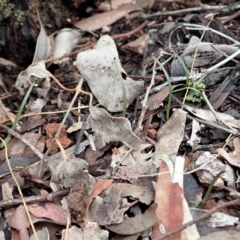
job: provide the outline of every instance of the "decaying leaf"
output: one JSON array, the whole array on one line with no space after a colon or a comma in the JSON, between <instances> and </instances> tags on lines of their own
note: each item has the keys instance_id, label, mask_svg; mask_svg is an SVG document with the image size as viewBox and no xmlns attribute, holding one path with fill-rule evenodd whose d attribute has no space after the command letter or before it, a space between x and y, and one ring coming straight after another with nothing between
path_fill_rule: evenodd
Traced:
<instances>
[{"instance_id":1,"label":"decaying leaf","mask_svg":"<svg viewBox=\"0 0 240 240\"><path fill-rule=\"evenodd\" d=\"M89 221L95 221L101 225L107 225L121 223L123 220L123 215L131 205L127 200L127 197L131 197L131 199L136 199L145 204L148 205L153 201L153 192L145 188L129 184L119 183L112 184L97 197L93 200L89 208Z\"/></svg>"},{"instance_id":2,"label":"decaying leaf","mask_svg":"<svg viewBox=\"0 0 240 240\"><path fill-rule=\"evenodd\" d=\"M95 133L95 144L97 149L99 149L103 148L106 144L110 142L119 141L123 143L128 147L137 150L142 142L139 138L132 133L131 129L131 125L128 119L121 117L111 117L107 112L105 109L92 106L88 109L90 110L90 115L87 120L92 129Z\"/></svg>"},{"instance_id":3,"label":"decaying leaf","mask_svg":"<svg viewBox=\"0 0 240 240\"><path fill-rule=\"evenodd\" d=\"M75 226L73 226L67 230L68 232L68 238L66 239L77 240L85 240L89 239L96 240L106 240L110 239L108 237L109 234L108 231L100 229L97 223L90 222L86 224L83 229ZM65 240L66 231L65 228L62 232L62 236L61 240Z\"/></svg>"},{"instance_id":4,"label":"decaying leaf","mask_svg":"<svg viewBox=\"0 0 240 240\"><path fill-rule=\"evenodd\" d=\"M84 183L86 188L86 193L88 196L91 192L93 185L95 182L94 178L89 174L88 173L87 168L88 170L88 166L86 162L82 159L70 159L66 161L60 161L59 163L55 169L50 169L52 174L51 181L56 182L62 183L66 188L69 187L73 187L79 183Z\"/></svg>"},{"instance_id":5,"label":"decaying leaf","mask_svg":"<svg viewBox=\"0 0 240 240\"><path fill-rule=\"evenodd\" d=\"M30 82L38 85L39 86L33 89L38 93L39 97L41 97L46 98L47 94L50 89L50 75L48 71L46 69L45 62L41 61L31 65L25 70L19 73L15 84L15 88L19 90L20 94L20 95L24 95L26 91L29 87L30 86Z\"/></svg>"},{"instance_id":6,"label":"decaying leaf","mask_svg":"<svg viewBox=\"0 0 240 240\"><path fill-rule=\"evenodd\" d=\"M222 171L224 171L224 173L218 178L214 184L214 186L219 187L220 187L224 186L224 182L227 182L228 186L232 186L232 188L235 184L234 170L227 164L222 163L222 161L218 160L215 155L210 154L210 152L205 152L199 156L195 163L195 167L199 167L203 165L200 169L200 170L196 172L200 182L207 184L209 184L213 181L214 177ZM209 161L208 165L206 163Z\"/></svg>"},{"instance_id":7,"label":"decaying leaf","mask_svg":"<svg viewBox=\"0 0 240 240\"><path fill-rule=\"evenodd\" d=\"M123 222L119 224L115 224L107 226L106 227L107 229L119 234L124 235L131 235L142 232L149 228L153 226L157 219L155 214L156 204L152 203L150 206L143 214L138 214L134 217L130 218L124 215Z\"/></svg>"},{"instance_id":8,"label":"decaying leaf","mask_svg":"<svg viewBox=\"0 0 240 240\"><path fill-rule=\"evenodd\" d=\"M91 193L87 200L86 211L86 218L88 221L88 211L89 207L92 202L92 200L108 187L112 184L113 180L105 179L107 180L103 179L99 179L94 185Z\"/></svg>"},{"instance_id":9,"label":"decaying leaf","mask_svg":"<svg viewBox=\"0 0 240 240\"><path fill-rule=\"evenodd\" d=\"M106 11L114 10L119 9L123 9L130 8L134 6L136 8L134 9L148 8L150 9L154 3L156 1L154 0L147 0L149 1L143 0L115 0L110 3L108 0L105 1L100 3L98 7L99 10Z\"/></svg>"},{"instance_id":10,"label":"decaying leaf","mask_svg":"<svg viewBox=\"0 0 240 240\"><path fill-rule=\"evenodd\" d=\"M126 75L125 71L122 69L117 50L116 46L112 38L108 35L104 35L99 39L97 43L96 48L88 51L80 52L77 57L77 66L81 74L86 80L91 89L92 92L98 100L101 105L107 108L108 111L113 112L118 112L124 110L124 101L126 100L127 106L132 103L134 99L142 93L144 89L143 81L134 81L128 77L124 78ZM126 99L124 96L126 92Z\"/></svg>"}]
</instances>

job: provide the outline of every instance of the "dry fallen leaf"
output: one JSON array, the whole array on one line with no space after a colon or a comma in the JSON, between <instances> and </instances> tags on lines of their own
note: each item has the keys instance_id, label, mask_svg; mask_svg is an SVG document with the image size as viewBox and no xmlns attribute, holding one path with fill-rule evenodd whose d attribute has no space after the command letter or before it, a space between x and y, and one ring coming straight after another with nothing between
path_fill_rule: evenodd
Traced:
<instances>
[{"instance_id":1,"label":"dry fallen leaf","mask_svg":"<svg viewBox=\"0 0 240 240\"><path fill-rule=\"evenodd\" d=\"M60 126L60 124L56 123L48 123L45 128L46 132L49 137L49 139L47 139L46 143L47 149L51 144L52 140L57 132ZM66 127L64 126L61 130L61 131L58 138L59 142L60 142L64 149L68 147L72 142L67 136L66 131ZM59 147L55 142L50 152L52 154L58 152Z\"/></svg>"},{"instance_id":2,"label":"dry fallen leaf","mask_svg":"<svg viewBox=\"0 0 240 240\"><path fill-rule=\"evenodd\" d=\"M145 49L147 48L149 41L149 34L146 33L144 34L137 39L122 46L121 49L128 50L141 54L143 54Z\"/></svg>"},{"instance_id":3,"label":"dry fallen leaf","mask_svg":"<svg viewBox=\"0 0 240 240\"><path fill-rule=\"evenodd\" d=\"M55 222L63 224L66 224L66 217L65 217L63 209L61 205L59 205L49 202L36 206L35 204L34 206L30 205L28 205L28 209L30 213L36 217L41 218L41 217L50 219Z\"/></svg>"},{"instance_id":4,"label":"dry fallen leaf","mask_svg":"<svg viewBox=\"0 0 240 240\"><path fill-rule=\"evenodd\" d=\"M135 199L147 205L149 205L153 200L154 196L153 192L143 187L125 183L113 183L97 197L93 200L89 208L89 220L95 222L96 222L100 225L107 225L121 223L123 220L123 215L131 205L131 203L127 201L127 197L131 197L131 199Z\"/></svg>"},{"instance_id":5,"label":"dry fallen leaf","mask_svg":"<svg viewBox=\"0 0 240 240\"><path fill-rule=\"evenodd\" d=\"M104 190L112 184L113 180L108 179L104 180L106 179L99 179L94 185L91 193L87 200L86 213L86 219L88 222L88 211L89 207L92 202L93 199L97 196Z\"/></svg>"},{"instance_id":6,"label":"dry fallen leaf","mask_svg":"<svg viewBox=\"0 0 240 240\"><path fill-rule=\"evenodd\" d=\"M33 64L34 62L38 62L46 59L50 55L51 51L51 45L49 37L48 37L44 28L40 22L41 29L37 40L36 47L33 60Z\"/></svg>"},{"instance_id":7,"label":"dry fallen leaf","mask_svg":"<svg viewBox=\"0 0 240 240\"><path fill-rule=\"evenodd\" d=\"M115 22L122 18L122 17L127 16L128 13L134 10L134 6L133 8L115 10L103 13L97 14L88 18L81 20L75 23L74 26L81 29L81 30L88 31L94 31L99 29L105 26L110 25Z\"/></svg>"},{"instance_id":8,"label":"dry fallen leaf","mask_svg":"<svg viewBox=\"0 0 240 240\"><path fill-rule=\"evenodd\" d=\"M158 141L155 146L156 153L154 157L153 158L155 163L158 168L159 166L159 162L163 159L169 160L174 163L175 161L176 156L178 152L179 146L183 138L185 125L186 118L186 114L182 110L178 109L173 113L171 117L158 131Z\"/></svg>"},{"instance_id":9,"label":"dry fallen leaf","mask_svg":"<svg viewBox=\"0 0 240 240\"><path fill-rule=\"evenodd\" d=\"M88 165L85 160L78 158L74 158L76 159L69 159L65 161L60 161L56 167L55 169L50 168L52 174L51 179L51 181L56 182L62 183L66 188L68 187L72 187L76 186L80 183L84 183L86 188L86 194L89 195L95 182L95 179L88 173L87 168L88 170Z\"/></svg>"},{"instance_id":10,"label":"dry fallen leaf","mask_svg":"<svg viewBox=\"0 0 240 240\"><path fill-rule=\"evenodd\" d=\"M92 106L88 109L90 110L90 115L87 120L93 131L95 131L95 144L97 149L99 149L103 148L106 144L110 142L119 141L123 143L130 148L137 150L141 144L142 142L139 138L132 133L131 129L131 125L128 119L121 117L111 117L107 112L105 109Z\"/></svg>"},{"instance_id":11,"label":"dry fallen leaf","mask_svg":"<svg viewBox=\"0 0 240 240\"><path fill-rule=\"evenodd\" d=\"M130 218L124 215L123 222L119 224L115 224L106 226L107 229L116 233L123 235L131 235L142 232L149 228L153 226L157 219L155 214L156 204L152 203L150 206L143 214L138 214L134 217Z\"/></svg>"},{"instance_id":12,"label":"dry fallen leaf","mask_svg":"<svg viewBox=\"0 0 240 240\"><path fill-rule=\"evenodd\" d=\"M8 224L10 227L15 229L19 231L19 234L20 240L25 240L29 239L28 230L28 229L30 226L27 215L25 209L23 205L20 205L20 206L16 208L13 214L8 218L7 219Z\"/></svg>"},{"instance_id":13,"label":"dry fallen leaf","mask_svg":"<svg viewBox=\"0 0 240 240\"><path fill-rule=\"evenodd\" d=\"M144 86L143 81L135 81L130 78L126 77L126 72L122 69L117 50L115 43L111 37L106 34L99 39L97 43L96 48L88 51L80 52L77 57L77 66L81 74L87 82L92 92L102 106L104 106L108 111L113 112L117 112L124 111L124 103L126 100L126 107L133 102L135 98L141 94L144 90Z\"/></svg>"}]
</instances>

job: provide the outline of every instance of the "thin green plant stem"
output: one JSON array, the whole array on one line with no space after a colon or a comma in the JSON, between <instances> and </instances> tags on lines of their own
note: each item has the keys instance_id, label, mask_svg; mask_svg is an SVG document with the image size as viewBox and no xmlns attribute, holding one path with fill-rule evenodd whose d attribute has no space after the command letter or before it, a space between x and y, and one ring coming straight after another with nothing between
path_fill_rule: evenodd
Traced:
<instances>
[{"instance_id":1,"label":"thin green plant stem","mask_svg":"<svg viewBox=\"0 0 240 240\"><path fill-rule=\"evenodd\" d=\"M181 92L179 91L188 90L186 89L191 90L192 90L199 94L200 93L202 93L200 91L195 88L191 87L182 87L184 88L177 89L172 91L172 93Z\"/></svg>"},{"instance_id":2,"label":"thin green plant stem","mask_svg":"<svg viewBox=\"0 0 240 240\"><path fill-rule=\"evenodd\" d=\"M172 99L172 86L170 78L165 68L164 67L163 65L162 67L162 71L163 69L164 75L165 75L168 82L169 92L168 102L166 115L166 119L167 121L170 117L170 111Z\"/></svg>"},{"instance_id":3,"label":"thin green plant stem","mask_svg":"<svg viewBox=\"0 0 240 240\"><path fill-rule=\"evenodd\" d=\"M15 130L18 122L19 122L21 114L27 101L34 86L37 86L33 83L31 83L31 84L23 99L23 100L18 111L15 119L12 125L11 129L14 130ZM4 141L6 144L11 140L11 136L8 134L6 138L5 137ZM4 146L1 142L0 147L1 148L5 147Z\"/></svg>"},{"instance_id":4,"label":"thin green plant stem","mask_svg":"<svg viewBox=\"0 0 240 240\"><path fill-rule=\"evenodd\" d=\"M224 171L222 171L218 173L213 179L207 190L207 191L204 197L199 206L199 208L203 208L207 200L208 199L211 192L215 183L220 176L220 175L224 173Z\"/></svg>"},{"instance_id":5,"label":"thin green plant stem","mask_svg":"<svg viewBox=\"0 0 240 240\"><path fill-rule=\"evenodd\" d=\"M112 178L114 178L115 174L116 174L117 170L122 163L130 153L132 149L129 149L120 160L116 167L114 169L112 174Z\"/></svg>"}]
</instances>

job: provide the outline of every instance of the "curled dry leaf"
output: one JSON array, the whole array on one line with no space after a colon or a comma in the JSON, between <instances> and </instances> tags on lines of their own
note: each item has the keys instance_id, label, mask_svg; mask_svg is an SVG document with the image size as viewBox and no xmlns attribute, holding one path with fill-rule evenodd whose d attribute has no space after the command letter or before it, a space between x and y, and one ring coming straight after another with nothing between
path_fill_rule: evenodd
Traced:
<instances>
[{"instance_id":1,"label":"curled dry leaf","mask_svg":"<svg viewBox=\"0 0 240 240\"><path fill-rule=\"evenodd\" d=\"M81 74L86 80L92 92L95 96L102 106L106 107L108 111L113 112L118 112L124 110L124 103L126 100L127 106L138 96L144 91L143 81L134 81L128 77L124 78L121 76L126 76L126 72L122 69L117 50L115 43L111 37L107 35L103 35L98 41L95 49L90 50L79 53L77 57L77 66ZM124 97L124 93L126 93L126 97Z\"/></svg>"},{"instance_id":2,"label":"curled dry leaf","mask_svg":"<svg viewBox=\"0 0 240 240\"><path fill-rule=\"evenodd\" d=\"M29 87L31 82L32 83L38 84L38 87L34 88L34 90L38 93L39 97L43 97L46 98L47 94L50 89L50 74L46 69L46 67L44 61L40 61L31 65L25 70L19 73L15 84L15 88L19 90L20 94L20 95L24 95Z\"/></svg>"},{"instance_id":3,"label":"curled dry leaf","mask_svg":"<svg viewBox=\"0 0 240 240\"><path fill-rule=\"evenodd\" d=\"M44 60L50 56L51 50L51 43L49 37L48 37L44 28L40 22L41 28L41 29L38 37L35 51L33 61L33 63L36 62Z\"/></svg>"},{"instance_id":4,"label":"curled dry leaf","mask_svg":"<svg viewBox=\"0 0 240 240\"><path fill-rule=\"evenodd\" d=\"M141 144L142 142L139 138L132 133L131 129L131 125L128 119L121 117L111 117L107 112L105 109L91 106L89 109L90 111L90 115L87 120L93 131L95 131L95 145L97 149L99 149L103 148L106 144L110 142L119 141L123 143L130 148L137 150Z\"/></svg>"}]
</instances>

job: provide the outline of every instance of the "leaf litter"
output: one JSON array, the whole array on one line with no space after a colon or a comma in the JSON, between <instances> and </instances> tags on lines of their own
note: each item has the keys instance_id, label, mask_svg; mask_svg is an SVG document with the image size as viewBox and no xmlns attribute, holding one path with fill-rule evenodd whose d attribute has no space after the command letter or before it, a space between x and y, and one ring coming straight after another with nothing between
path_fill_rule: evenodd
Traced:
<instances>
[{"instance_id":1,"label":"leaf litter","mask_svg":"<svg viewBox=\"0 0 240 240\"><path fill-rule=\"evenodd\" d=\"M78 29L62 27L54 38L46 29L47 23L41 23L32 64L13 77L8 70L14 66L2 61L3 83L0 90L4 97L1 101L1 140L9 134L14 137L0 152L2 198L0 203L9 208L1 207L2 219L10 228L11 234L19 239L55 239L57 228L61 239L200 239L224 226L229 231L221 231L222 236L228 233L232 236L238 233L239 212L237 206L239 202L239 137L239 107L239 36L233 34L234 24L230 26L218 16L199 14L205 11L198 2L194 9L199 12L194 16L184 15L193 10L190 2L176 2L169 4L158 1L116 1L112 5L106 2L91 12L92 16L78 21L79 17L73 18L72 22ZM193 203L185 192L190 187L185 179L187 174L191 174L191 181L195 183L200 201ZM15 92L21 95L14 99L14 95L5 95L10 89L5 77L14 82ZM19 198L15 188L19 185L25 191L20 203L11 204ZM69 190L66 196L53 199L51 194L63 190ZM45 192L48 196L44 202L38 203L38 197ZM26 206L24 200L29 194L34 200ZM210 10L216 9L225 15L230 13L206 4ZM19 110L22 98L27 96L24 108ZM107 25L111 27L108 34L101 34ZM16 112L20 116L16 128L14 119ZM176 15L181 15L183 22L176 23ZM136 10L141 10L142 14L129 15ZM12 169L17 177L13 180ZM86 42L89 48L82 47ZM206 210L198 209L202 205ZM37 226L41 222L42 230ZM236 10L240 7L236 2ZM165 8L170 11L161 12ZM0 234L5 234L1 228ZM23 220L18 226L19 219Z\"/></svg>"}]
</instances>

